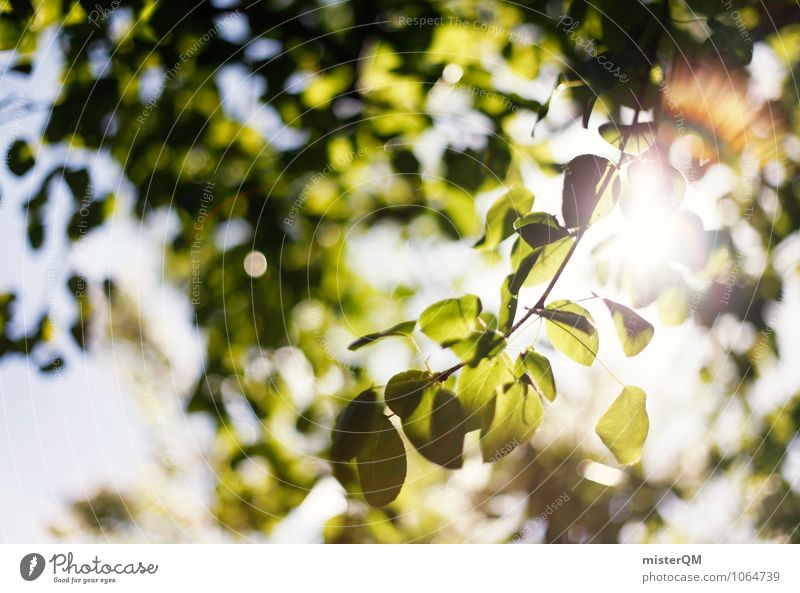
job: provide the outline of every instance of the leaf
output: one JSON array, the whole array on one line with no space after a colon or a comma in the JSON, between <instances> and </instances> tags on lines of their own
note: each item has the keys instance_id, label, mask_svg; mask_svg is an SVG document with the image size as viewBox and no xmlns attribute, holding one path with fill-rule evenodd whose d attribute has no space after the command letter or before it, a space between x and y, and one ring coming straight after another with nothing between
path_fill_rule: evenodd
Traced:
<instances>
[{"instance_id":1,"label":"leaf","mask_svg":"<svg viewBox=\"0 0 800 593\"><path fill-rule=\"evenodd\" d=\"M458 469L463 465L462 453L464 437L466 433L465 416L459 401L451 392L440 388L429 388L423 394L416 408L402 423L405 434L411 442L426 459L449 469Z\"/></svg>"},{"instance_id":2,"label":"leaf","mask_svg":"<svg viewBox=\"0 0 800 593\"><path fill-rule=\"evenodd\" d=\"M518 302L518 295L519 287L514 288L513 284L515 280L516 274L511 274L505 279L501 288L501 302L499 312L498 324L500 331L507 335L514 323Z\"/></svg>"},{"instance_id":3,"label":"leaf","mask_svg":"<svg viewBox=\"0 0 800 593\"><path fill-rule=\"evenodd\" d=\"M500 243L514 233L514 221L531 210L534 200L533 194L525 188L519 187L510 190L494 202L487 213L484 236L476 243L475 247L490 249L497 247Z\"/></svg>"},{"instance_id":4,"label":"leaf","mask_svg":"<svg viewBox=\"0 0 800 593\"><path fill-rule=\"evenodd\" d=\"M599 133L604 140L615 147L622 150L627 153L631 154L638 155L648 150L655 140L658 129L658 124L654 122L639 122L635 124L627 125L618 125L612 122L599 126Z\"/></svg>"},{"instance_id":5,"label":"leaf","mask_svg":"<svg viewBox=\"0 0 800 593\"><path fill-rule=\"evenodd\" d=\"M493 400L496 388L501 385L514 381L515 377L511 370L511 359L503 352L498 356L485 359L473 367L467 366L462 370L458 380L456 390L463 411L465 415L467 432L487 427L491 421Z\"/></svg>"},{"instance_id":6,"label":"leaf","mask_svg":"<svg viewBox=\"0 0 800 593\"><path fill-rule=\"evenodd\" d=\"M537 212L526 215L515 221L514 227L526 243L534 249L540 247L553 243L569 235L567 229L561 227L555 217L546 213Z\"/></svg>"},{"instance_id":7,"label":"leaf","mask_svg":"<svg viewBox=\"0 0 800 593\"><path fill-rule=\"evenodd\" d=\"M407 336L411 335L416 325L416 320L410 320L395 325L385 330L365 335L352 343L348 347L349 350L354 351L385 337L396 336Z\"/></svg>"},{"instance_id":8,"label":"leaf","mask_svg":"<svg viewBox=\"0 0 800 593\"><path fill-rule=\"evenodd\" d=\"M547 358L531 349L527 349L520 354L520 358L522 361L525 369L531 378L534 386L540 394L551 402L555 400L556 396L556 388L550 362Z\"/></svg>"},{"instance_id":9,"label":"leaf","mask_svg":"<svg viewBox=\"0 0 800 593\"><path fill-rule=\"evenodd\" d=\"M562 199L562 214L567 228L585 227L598 218L611 210L618 194L620 183L617 169L611 162L604 158L589 154L576 157L565 166Z\"/></svg>"},{"instance_id":10,"label":"leaf","mask_svg":"<svg viewBox=\"0 0 800 593\"><path fill-rule=\"evenodd\" d=\"M35 164L35 160L32 152L28 144L22 140L16 140L9 149L7 155L7 164L10 171L17 176L21 176L28 172Z\"/></svg>"},{"instance_id":11,"label":"leaf","mask_svg":"<svg viewBox=\"0 0 800 593\"><path fill-rule=\"evenodd\" d=\"M614 324L624 352L627 357L635 356L643 350L650 342L654 334L654 327L650 323L628 307L607 299L602 298L611 313Z\"/></svg>"},{"instance_id":12,"label":"leaf","mask_svg":"<svg viewBox=\"0 0 800 593\"><path fill-rule=\"evenodd\" d=\"M602 416L596 426L596 432L603 442L614 455L618 462L625 465L632 464L639 460L642 448L647 436L649 428L649 421L646 410L646 395L642 389L632 386L625 386L622 392Z\"/></svg>"},{"instance_id":13,"label":"leaf","mask_svg":"<svg viewBox=\"0 0 800 593\"><path fill-rule=\"evenodd\" d=\"M388 418L384 416L380 416L375 424L374 431L370 434L357 456L357 466L362 491L368 503L375 507L385 506L397 498L405 481L407 470L406 452L402 440L397 431Z\"/></svg>"},{"instance_id":14,"label":"leaf","mask_svg":"<svg viewBox=\"0 0 800 593\"><path fill-rule=\"evenodd\" d=\"M436 383L435 376L429 372L418 370L409 370L394 375L388 382L384 391L384 401L391 411L403 418L411 414L418 404L423 392Z\"/></svg>"},{"instance_id":15,"label":"leaf","mask_svg":"<svg viewBox=\"0 0 800 593\"><path fill-rule=\"evenodd\" d=\"M339 462L347 462L356 456L372 432L377 419L382 416L381 405L377 402L375 390L369 389L361 393L348 403L337 418L332 434L333 444L331 450L331 460Z\"/></svg>"},{"instance_id":16,"label":"leaf","mask_svg":"<svg viewBox=\"0 0 800 593\"><path fill-rule=\"evenodd\" d=\"M464 362L470 365L476 365L481 360L488 357L494 356L504 348L506 344L506 340L504 336L496 331L492 330L480 331L482 330L476 330L469 337L450 346L451 350Z\"/></svg>"},{"instance_id":17,"label":"leaf","mask_svg":"<svg viewBox=\"0 0 800 593\"><path fill-rule=\"evenodd\" d=\"M91 198L90 181L90 177L87 169L80 169L76 170L63 170L63 176L68 185L73 196L73 200L79 204L88 197Z\"/></svg>"},{"instance_id":18,"label":"leaf","mask_svg":"<svg viewBox=\"0 0 800 593\"><path fill-rule=\"evenodd\" d=\"M571 248L574 241L573 237L566 237L556 242L534 250L526 243L520 239L515 245L511 255L512 265L516 266L516 276L513 285L534 286L550 280L558 270Z\"/></svg>"},{"instance_id":19,"label":"leaf","mask_svg":"<svg viewBox=\"0 0 800 593\"><path fill-rule=\"evenodd\" d=\"M543 410L540 397L523 382L515 382L510 385L500 386L495 390L494 413L489 427L481 432L481 449L484 461L489 462L495 461L505 456L519 445L528 441L542 422Z\"/></svg>"},{"instance_id":20,"label":"leaf","mask_svg":"<svg viewBox=\"0 0 800 593\"><path fill-rule=\"evenodd\" d=\"M592 317L587 311L575 303L565 300L559 300L548 305L546 309L537 311L538 314L546 319L546 329L548 338L554 347L578 363L589 366L594 362L599 344L599 337Z\"/></svg>"},{"instance_id":21,"label":"leaf","mask_svg":"<svg viewBox=\"0 0 800 593\"><path fill-rule=\"evenodd\" d=\"M425 335L443 346L451 345L470 336L473 331L479 327L478 317L482 309L481 301L476 295L467 295L463 297L447 299L435 303L429 307L420 315L419 322L421 330Z\"/></svg>"}]
</instances>

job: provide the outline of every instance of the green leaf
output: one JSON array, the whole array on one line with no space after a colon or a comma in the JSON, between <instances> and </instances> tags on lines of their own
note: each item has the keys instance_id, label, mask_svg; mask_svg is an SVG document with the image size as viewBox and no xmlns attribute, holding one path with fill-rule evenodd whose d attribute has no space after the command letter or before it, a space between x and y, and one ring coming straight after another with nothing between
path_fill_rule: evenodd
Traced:
<instances>
[{"instance_id":1,"label":"green leaf","mask_svg":"<svg viewBox=\"0 0 800 593\"><path fill-rule=\"evenodd\" d=\"M411 320L400 323L380 332L371 333L360 338L349 345L347 349L354 351L379 340L385 337L396 336L408 336L412 334L416 324L416 320Z\"/></svg>"},{"instance_id":2,"label":"green leaf","mask_svg":"<svg viewBox=\"0 0 800 593\"><path fill-rule=\"evenodd\" d=\"M456 392L466 419L466 431L470 431L487 427L491 420L493 400L497 386L514 381L515 377L511 370L511 359L503 353L496 357L485 359L473 367L467 366L462 370L457 383Z\"/></svg>"},{"instance_id":3,"label":"green leaf","mask_svg":"<svg viewBox=\"0 0 800 593\"><path fill-rule=\"evenodd\" d=\"M543 409L539 396L524 383L519 382L497 387L494 400L494 411L490 426L482 431L481 438L481 449L484 461L489 462L496 461L508 454L519 445L529 440L541 423L543 416Z\"/></svg>"},{"instance_id":4,"label":"green leaf","mask_svg":"<svg viewBox=\"0 0 800 593\"><path fill-rule=\"evenodd\" d=\"M356 456L373 430L374 425L382 415L382 406L378 403L374 389L368 389L351 400L338 416L332 434L333 444L331 450L331 459L336 462L347 462Z\"/></svg>"},{"instance_id":5,"label":"green leaf","mask_svg":"<svg viewBox=\"0 0 800 593\"><path fill-rule=\"evenodd\" d=\"M419 322L421 330L425 335L443 346L449 346L470 336L472 332L480 327L478 320L482 307L480 299L474 295L467 295L463 297L447 299L435 303L429 307L420 315Z\"/></svg>"},{"instance_id":6,"label":"green leaf","mask_svg":"<svg viewBox=\"0 0 800 593\"><path fill-rule=\"evenodd\" d=\"M536 389L541 395L550 401L554 401L556 397L556 388L551 366L547 358L531 349L527 349L520 354L520 358Z\"/></svg>"},{"instance_id":7,"label":"green leaf","mask_svg":"<svg viewBox=\"0 0 800 593\"><path fill-rule=\"evenodd\" d=\"M637 355L649 344L654 334L654 326L631 309L608 299L602 298L611 313L613 321L625 355L629 357Z\"/></svg>"},{"instance_id":8,"label":"green leaf","mask_svg":"<svg viewBox=\"0 0 800 593\"><path fill-rule=\"evenodd\" d=\"M587 227L590 223L609 212L613 206L619 193L620 182L618 172L615 166L605 158L589 154L576 157L566 165L564 173L564 183L562 195L562 214L567 228Z\"/></svg>"},{"instance_id":9,"label":"green leaf","mask_svg":"<svg viewBox=\"0 0 800 593\"><path fill-rule=\"evenodd\" d=\"M630 125L619 125L610 122L599 126L599 133L604 140L615 147L622 150L627 153L631 154L638 155L646 151L654 143L658 128L657 122L640 122Z\"/></svg>"},{"instance_id":10,"label":"green leaf","mask_svg":"<svg viewBox=\"0 0 800 593\"><path fill-rule=\"evenodd\" d=\"M417 406L411 414L403 419L402 423L405 434L411 442L426 459L449 469L458 469L463 465L462 453L464 437L466 432L465 416L460 403L451 392L440 388L429 388L423 394Z\"/></svg>"},{"instance_id":11,"label":"green leaf","mask_svg":"<svg viewBox=\"0 0 800 593\"><path fill-rule=\"evenodd\" d=\"M501 300L498 323L499 329L507 335L514 323L518 302L518 296L519 286L515 287L513 283L517 274L511 274L505 279L501 288Z\"/></svg>"},{"instance_id":12,"label":"green leaf","mask_svg":"<svg viewBox=\"0 0 800 593\"><path fill-rule=\"evenodd\" d=\"M429 372L418 370L409 370L394 375L388 382L384 391L384 401L391 411L403 418L411 414L418 405L424 391L436 383L435 375Z\"/></svg>"},{"instance_id":13,"label":"green leaf","mask_svg":"<svg viewBox=\"0 0 800 593\"><path fill-rule=\"evenodd\" d=\"M490 249L497 247L500 243L514 233L514 221L531 210L534 200L533 194L525 188L519 187L510 190L493 203L487 214L484 236L476 243L475 247Z\"/></svg>"},{"instance_id":14,"label":"green leaf","mask_svg":"<svg viewBox=\"0 0 800 593\"><path fill-rule=\"evenodd\" d=\"M565 300L560 300L552 303L544 310L537 311L538 314L546 319L546 329L548 338L554 347L578 363L589 366L594 362L599 345L599 337L592 317L587 311L575 303Z\"/></svg>"},{"instance_id":15,"label":"green leaf","mask_svg":"<svg viewBox=\"0 0 800 593\"><path fill-rule=\"evenodd\" d=\"M450 346L451 350L464 362L470 365L476 365L482 359L493 356L503 350L506 345L506 340L504 336L495 330L476 330L468 337Z\"/></svg>"},{"instance_id":16,"label":"green leaf","mask_svg":"<svg viewBox=\"0 0 800 593\"><path fill-rule=\"evenodd\" d=\"M526 243L520 239L513 248L511 258L512 264L517 269L513 285L534 286L550 280L555 274L564 260L574 241L573 237L567 237L538 249L534 250Z\"/></svg>"},{"instance_id":17,"label":"green leaf","mask_svg":"<svg viewBox=\"0 0 800 593\"><path fill-rule=\"evenodd\" d=\"M396 499L400 492L406 476L407 470L406 452L401 438L389 419L384 416L380 416L375 424L373 433L369 436L357 455L357 466L362 491L368 503L373 506L378 507L384 506Z\"/></svg>"},{"instance_id":18,"label":"green leaf","mask_svg":"<svg viewBox=\"0 0 800 593\"><path fill-rule=\"evenodd\" d=\"M625 465L637 462L641 455L641 451L649 430L649 422L646 410L646 395L642 389L632 386L625 386L622 392L598 421L596 428L596 432L603 442L614 455L618 462Z\"/></svg>"},{"instance_id":19,"label":"green leaf","mask_svg":"<svg viewBox=\"0 0 800 593\"><path fill-rule=\"evenodd\" d=\"M33 167L35 163L34 155L29 146L24 140L16 140L11 146L8 151L7 158L7 164L10 171L17 176L21 176L28 172Z\"/></svg>"},{"instance_id":20,"label":"green leaf","mask_svg":"<svg viewBox=\"0 0 800 593\"><path fill-rule=\"evenodd\" d=\"M524 216L515 221L514 227L526 243L534 249L548 245L566 237L569 233L566 228L561 227L555 217L546 213L536 212Z\"/></svg>"}]
</instances>

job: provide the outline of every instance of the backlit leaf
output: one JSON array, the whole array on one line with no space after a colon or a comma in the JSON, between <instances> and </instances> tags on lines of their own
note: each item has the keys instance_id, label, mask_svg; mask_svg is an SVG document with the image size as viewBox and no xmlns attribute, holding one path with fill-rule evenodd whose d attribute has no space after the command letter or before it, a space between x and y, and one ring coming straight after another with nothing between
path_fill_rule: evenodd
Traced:
<instances>
[{"instance_id":1,"label":"backlit leaf","mask_svg":"<svg viewBox=\"0 0 800 593\"><path fill-rule=\"evenodd\" d=\"M525 368L533 382L534 386L539 393L551 402L555 400L556 396L556 388L550 363L547 358L531 349L521 352L520 357Z\"/></svg>"},{"instance_id":2,"label":"backlit leaf","mask_svg":"<svg viewBox=\"0 0 800 593\"><path fill-rule=\"evenodd\" d=\"M496 247L504 240L514 233L514 221L531 210L534 200L533 194L525 188L519 187L510 190L493 203L487 214L484 236L479 240L475 247L490 249Z\"/></svg>"},{"instance_id":3,"label":"backlit leaf","mask_svg":"<svg viewBox=\"0 0 800 593\"><path fill-rule=\"evenodd\" d=\"M511 257L512 265L517 270L514 281L515 286L520 285L530 287L549 281L555 274L564 260L574 241L573 237L566 237L553 243L534 250L526 243L520 239L513 247Z\"/></svg>"},{"instance_id":4,"label":"backlit leaf","mask_svg":"<svg viewBox=\"0 0 800 593\"><path fill-rule=\"evenodd\" d=\"M495 355L505 347L506 343L505 337L497 331L491 330L476 330L468 337L450 346L451 350L464 362L470 365L475 365L481 360Z\"/></svg>"},{"instance_id":5,"label":"backlit leaf","mask_svg":"<svg viewBox=\"0 0 800 593\"><path fill-rule=\"evenodd\" d=\"M616 302L604 298L603 300L611 313L613 321L625 355L629 357L634 356L642 351L650 342L654 334L654 327L646 320L633 310Z\"/></svg>"},{"instance_id":6,"label":"backlit leaf","mask_svg":"<svg viewBox=\"0 0 800 593\"><path fill-rule=\"evenodd\" d=\"M480 327L478 317L482 309L481 301L477 296L467 295L463 297L447 299L435 303L429 307L420 315L419 322L421 330L425 335L443 346L448 346L467 338L475 330Z\"/></svg>"},{"instance_id":7,"label":"backlit leaf","mask_svg":"<svg viewBox=\"0 0 800 593\"><path fill-rule=\"evenodd\" d=\"M466 427L467 431L483 428L491 419L492 406L496 388L500 385L514 381L514 375L511 370L511 359L503 352L498 356L485 359L473 367L467 366L462 370L458 380L456 391L466 419Z\"/></svg>"},{"instance_id":8,"label":"backlit leaf","mask_svg":"<svg viewBox=\"0 0 800 593\"><path fill-rule=\"evenodd\" d=\"M546 319L546 329L548 338L554 347L577 362L584 365L589 366L594 362L599 344L599 337L592 317L587 311L575 303L564 300L552 302L545 310L539 311L540 315Z\"/></svg>"},{"instance_id":9,"label":"backlit leaf","mask_svg":"<svg viewBox=\"0 0 800 593\"><path fill-rule=\"evenodd\" d=\"M596 432L603 442L614 455L618 462L625 465L634 463L638 461L649 430L649 421L646 410L646 395L640 388L632 386L626 386L621 393L599 420L596 426Z\"/></svg>"},{"instance_id":10,"label":"backlit leaf","mask_svg":"<svg viewBox=\"0 0 800 593\"><path fill-rule=\"evenodd\" d=\"M538 394L524 383L520 382L515 382L509 385L499 386L495 392L493 417L490 426L482 431L480 444L484 461L489 462L496 461L505 456L518 446L528 441L532 436L541 423L543 416L543 408Z\"/></svg>"},{"instance_id":11,"label":"backlit leaf","mask_svg":"<svg viewBox=\"0 0 800 593\"><path fill-rule=\"evenodd\" d=\"M640 122L630 125L618 125L614 123L608 123L604 124L599 127L599 133L604 140L618 149L622 149L627 153L637 155L643 153L654 143L658 128L658 125L654 122Z\"/></svg>"}]
</instances>

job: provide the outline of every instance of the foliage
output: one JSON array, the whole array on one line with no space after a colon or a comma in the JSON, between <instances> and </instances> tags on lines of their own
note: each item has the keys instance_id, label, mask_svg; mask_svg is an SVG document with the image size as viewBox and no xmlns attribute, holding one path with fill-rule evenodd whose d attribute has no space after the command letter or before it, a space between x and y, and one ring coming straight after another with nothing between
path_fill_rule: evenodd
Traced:
<instances>
[{"instance_id":1,"label":"foliage","mask_svg":"<svg viewBox=\"0 0 800 593\"><path fill-rule=\"evenodd\" d=\"M492 471L522 463L519 481L531 496L531 517L543 503L533 484L562 462L572 474L553 473L555 495L573 487L579 461L554 445L540 461L530 441L561 401L558 357L588 367L602 361L600 330L608 314L625 357L639 356L655 337L655 314L664 326L691 322L710 331L727 314L770 336L764 305L780 299L782 280L771 251L800 227L800 209L794 196L796 163L764 133L765 111L787 114L788 125L774 118L772 127L794 126L797 105L791 89L759 113L740 101L755 42L779 47L798 8L788 0L743 6L741 28L720 3L707 1L474 3L359 1L323 4L303 0L236 6L220 3L123 1L106 16L88 2L66 2L16 3L0 17L0 44L15 51L17 76L26 76L43 30L54 24L65 66L61 88L41 136L16 138L7 149L8 169L35 186L26 203L28 245L38 251L61 233L75 243L108 223L118 204L115 194L96 195L92 168L67 162L50 169L40 154L62 148L112 156L136 191L130 213L147 223L166 211L178 222L166 248L166 277L185 292L206 342L203 375L185 401L186 410L207 415L216 426L214 515L231 530L270 531L328 473L334 474L352 497L381 508L349 511L330 525L329 541L408 541L422 536L395 518L415 503L406 480L422 462L453 470L463 467L474 438ZM372 284L344 257L359 226L388 225L454 241L467 240L479 254L505 268L496 310L486 310L477 295L460 292L427 305L414 320L408 314L417 287L401 284L388 291ZM97 335L95 310L114 307L115 278L85 278L80 270L67 270L64 281L73 295L76 321L67 344L46 313L32 327L21 327L13 293L0 299L0 354L32 356L46 372L57 370ZM605 232L603 224L618 214L644 230L655 219L681 248L664 261L644 266L614 255L621 238L612 234L592 247L597 267L596 293L550 297L578 251ZM743 150L754 155L753 185L775 197L776 209L737 192L723 197L737 219L709 231L686 204L689 189L717 164L740 170ZM591 420L610 454L587 454L622 467L638 463L650 426L643 391L623 384L622 394ZM392 340L411 346L434 343L454 364L430 370L424 357L380 387L370 375L367 355ZM422 147L447 125L447 113L437 102L442 93L467 99L484 132L473 140L460 120L432 158ZM613 497L583 484L581 494L564 512L579 528L605 542L619 535L610 518L586 518L580 504ZM726 281L741 252L730 228L745 224L767 255L765 270ZM296 410L291 382L274 361L288 348L307 365L314 380L313 397ZM637 517L652 521L659 490L634 466L626 469ZM563 159L550 144L571 126L592 131L598 144ZM262 430L248 442L237 429L230 386ZM763 354L755 346L734 355L739 379L750 382ZM47 220L47 209L62 186L72 196L67 226ZM259 107L275 125L268 127L234 99L251 80ZM558 208L531 182L532 172L558 180L561 200ZM213 237L235 222L247 229L245 240L221 247ZM701 113L696 98L711 84L723 95L713 113ZM254 487L241 476L253 458L268 466L268 477ZM793 417L786 432L766 437L778 452L785 451L800 423ZM241 262L252 251L264 255L267 268L263 276L250 275ZM281 437L287 416L307 449L297 452ZM349 353L329 340L344 327L356 336ZM552 80L550 96L535 100L527 82ZM535 322L546 330L521 346L513 340ZM755 445L718 465L766 455ZM681 168L668 156L691 140ZM269 361L267 376L250 373L254 360ZM798 52L781 48L793 73L800 59ZM765 460L756 475L766 481L777 466ZM547 540L566 539L554 519ZM223 75L236 81L234 93L223 93ZM235 21L245 35L232 34L223 23ZM773 530L789 533L793 514ZM149 76L161 81L153 93L144 80ZM764 523L780 521L767 505ZM338 386L334 395L323 387L326 378ZM524 288L539 291L530 303Z\"/></svg>"}]
</instances>

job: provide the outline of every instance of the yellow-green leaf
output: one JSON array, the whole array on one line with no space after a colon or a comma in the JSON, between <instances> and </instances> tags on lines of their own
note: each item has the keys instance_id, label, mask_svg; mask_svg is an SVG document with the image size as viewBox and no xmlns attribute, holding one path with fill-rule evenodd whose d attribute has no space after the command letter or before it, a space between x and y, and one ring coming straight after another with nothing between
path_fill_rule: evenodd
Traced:
<instances>
[{"instance_id":1,"label":"yellow-green leaf","mask_svg":"<svg viewBox=\"0 0 800 593\"><path fill-rule=\"evenodd\" d=\"M649 430L649 421L646 410L646 395L642 389L632 386L626 386L621 393L598 421L596 428L596 432L608 449L612 452L619 463L627 465L638 461Z\"/></svg>"},{"instance_id":2,"label":"yellow-green leaf","mask_svg":"<svg viewBox=\"0 0 800 593\"><path fill-rule=\"evenodd\" d=\"M556 396L556 388L550 363L547 358L531 349L521 352L520 357L537 391L543 396L551 402L555 400Z\"/></svg>"},{"instance_id":3,"label":"yellow-green leaf","mask_svg":"<svg viewBox=\"0 0 800 593\"><path fill-rule=\"evenodd\" d=\"M494 202L487 213L484 236L476 243L475 247L490 249L497 247L500 243L514 233L514 222L521 216L528 213L532 208L534 200L533 194L525 188L519 187L510 190Z\"/></svg>"},{"instance_id":4,"label":"yellow-green leaf","mask_svg":"<svg viewBox=\"0 0 800 593\"><path fill-rule=\"evenodd\" d=\"M573 302L565 300L559 300L552 303L544 310L539 310L538 314L546 319L546 329L548 338L554 347L578 363L589 366L594 362L599 346L599 337L593 319L588 311Z\"/></svg>"},{"instance_id":5,"label":"yellow-green leaf","mask_svg":"<svg viewBox=\"0 0 800 593\"><path fill-rule=\"evenodd\" d=\"M498 356L482 360L479 364L473 367L468 366L463 369L457 383L456 392L466 419L466 430L470 431L482 428L491 421L492 402L497 387L514 381L514 376L511 370L511 359L503 352Z\"/></svg>"},{"instance_id":6,"label":"yellow-green leaf","mask_svg":"<svg viewBox=\"0 0 800 593\"><path fill-rule=\"evenodd\" d=\"M473 331L480 327L478 320L482 307L480 299L474 295L467 295L463 297L447 299L435 303L429 307L420 315L419 322L421 331L427 336L443 346L448 346L469 337Z\"/></svg>"},{"instance_id":7,"label":"yellow-green leaf","mask_svg":"<svg viewBox=\"0 0 800 593\"><path fill-rule=\"evenodd\" d=\"M641 352L650 342L654 334L654 327L637 313L628 307L604 298L603 300L611 313L613 322L624 352L626 356L631 357Z\"/></svg>"},{"instance_id":8,"label":"yellow-green leaf","mask_svg":"<svg viewBox=\"0 0 800 593\"><path fill-rule=\"evenodd\" d=\"M481 449L484 461L489 462L497 461L509 453L518 446L528 441L532 436L541 423L543 416L543 408L538 394L524 383L520 382L515 382L509 385L499 386L495 392L493 416L489 427L483 430L481 436Z\"/></svg>"},{"instance_id":9,"label":"yellow-green leaf","mask_svg":"<svg viewBox=\"0 0 800 593\"><path fill-rule=\"evenodd\" d=\"M599 126L599 132L601 136L605 141L619 149L623 149L627 153L637 155L643 153L652 145L655 140L658 127L656 123L652 122L641 122L630 125L619 125L610 122Z\"/></svg>"}]
</instances>

